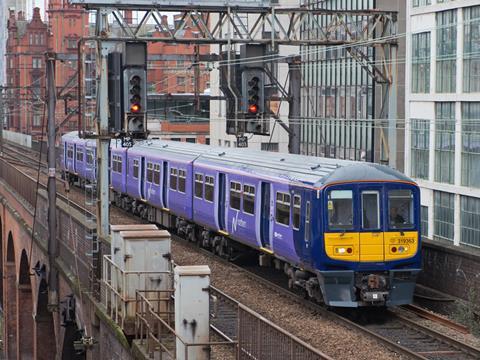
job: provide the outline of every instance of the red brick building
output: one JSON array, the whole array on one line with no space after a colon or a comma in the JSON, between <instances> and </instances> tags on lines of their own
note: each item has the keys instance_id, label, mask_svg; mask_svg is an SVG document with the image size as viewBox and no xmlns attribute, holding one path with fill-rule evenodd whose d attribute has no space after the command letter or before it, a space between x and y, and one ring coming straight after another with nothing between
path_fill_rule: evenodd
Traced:
<instances>
[{"instance_id":1,"label":"red brick building","mask_svg":"<svg viewBox=\"0 0 480 360\"><path fill-rule=\"evenodd\" d=\"M49 50L57 54L61 54L63 58L67 57L76 58L78 42L81 38L88 35L88 14L82 7L71 5L66 0L49 0L47 9L49 26L51 35L49 39ZM78 86L77 81L77 70L78 64L76 60L59 60L56 64L55 80L57 89L61 93L57 101L56 114L56 120L59 125L62 124L61 129L62 133L72 130L76 130L78 126L78 116L76 111L78 106L77 95Z\"/></svg>"},{"instance_id":2,"label":"red brick building","mask_svg":"<svg viewBox=\"0 0 480 360\"><path fill-rule=\"evenodd\" d=\"M152 55L178 55L178 60L160 61L150 61L148 65L149 99L149 125L153 135L167 139L203 143L208 143L209 137L209 119L208 108L209 102L198 98L200 105L195 107L195 87L197 86L200 95L209 87L209 71L202 62L196 70L194 58L195 54L202 55L209 54L211 48L207 45L201 45L197 48L190 44L151 42L148 45L148 53ZM174 24L168 24L167 16L162 17L163 26L171 28L177 26L180 19L180 15L174 17ZM194 37L194 27L186 25L184 29L187 37ZM153 32L151 37L156 38L163 36L160 32Z\"/></svg>"},{"instance_id":3,"label":"red brick building","mask_svg":"<svg viewBox=\"0 0 480 360\"><path fill-rule=\"evenodd\" d=\"M40 133L44 114L45 80L45 53L48 48L48 25L41 20L39 8L35 8L31 20L27 21L22 11L16 14L11 10L7 25L8 35L6 50L7 76L7 93L8 115L7 120L9 129L25 133Z\"/></svg>"},{"instance_id":4,"label":"red brick building","mask_svg":"<svg viewBox=\"0 0 480 360\"><path fill-rule=\"evenodd\" d=\"M148 80L150 84L149 91L157 93L194 93L195 87L195 80L193 61L182 59L179 60L150 62L148 72ZM191 56L196 53L194 45L177 43L176 44L159 42L150 42L148 45L148 54L157 54L187 56ZM209 85L209 73L202 63L199 70L199 90L201 94ZM210 53L210 45L202 45L197 47L199 55L205 55ZM180 15L174 17L174 24L167 24L167 16L162 16L162 22L167 26L177 26ZM184 29L186 33L186 37L193 37L194 34L191 26L186 25ZM154 32L151 37L156 38L164 36L159 32Z\"/></svg>"}]
</instances>

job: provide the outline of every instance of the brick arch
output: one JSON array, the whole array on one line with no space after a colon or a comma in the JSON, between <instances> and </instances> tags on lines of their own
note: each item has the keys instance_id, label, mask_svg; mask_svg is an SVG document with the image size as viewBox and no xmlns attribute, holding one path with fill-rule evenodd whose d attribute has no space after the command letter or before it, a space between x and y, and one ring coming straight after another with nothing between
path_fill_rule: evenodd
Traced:
<instances>
[{"instance_id":1,"label":"brick arch","mask_svg":"<svg viewBox=\"0 0 480 360\"><path fill-rule=\"evenodd\" d=\"M18 346L17 351L17 358L33 358L34 350L34 340L33 342L34 334L33 307L32 287L31 285L29 261L27 253L24 248L21 253L18 277L17 296L17 316L18 320L17 335L17 342Z\"/></svg>"},{"instance_id":2,"label":"brick arch","mask_svg":"<svg viewBox=\"0 0 480 360\"><path fill-rule=\"evenodd\" d=\"M8 235L7 252L7 262L15 262L15 250L14 245L12 232L10 231Z\"/></svg>"},{"instance_id":3,"label":"brick arch","mask_svg":"<svg viewBox=\"0 0 480 360\"><path fill-rule=\"evenodd\" d=\"M6 358L11 359L16 358L17 352L17 311L16 266L16 262L14 240L12 232L9 230L7 238L7 244L5 268L5 275L3 280L5 291L5 299L4 303L5 307L5 322L7 326L4 326L4 338L6 342Z\"/></svg>"}]
</instances>

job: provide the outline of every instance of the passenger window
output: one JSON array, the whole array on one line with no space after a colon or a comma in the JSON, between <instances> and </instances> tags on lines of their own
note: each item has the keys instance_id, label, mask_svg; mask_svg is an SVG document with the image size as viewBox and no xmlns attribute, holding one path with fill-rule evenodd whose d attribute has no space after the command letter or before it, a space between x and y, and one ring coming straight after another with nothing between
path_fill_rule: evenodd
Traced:
<instances>
[{"instance_id":1,"label":"passenger window","mask_svg":"<svg viewBox=\"0 0 480 360\"><path fill-rule=\"evenodd\" d=\"M244 185L243 190L243 212L249 214L253 215L254 213L255 190L255 187L251 185Z\"/></svg>"},{"instance_id":2,"label":"passenger window","mask_svg":"<svg viewBox=\"0 0 480 360\"><path fill-rule=\"evenodd\" d=\"M195 197L199 198L203 198L203 175L198 173L196 173L195 176Z\"/></svg>"},{"instance_id":3,"label":"passenger window","mask_svg":"<svg viewBox=\"0 0 480 360\"><path fill-rule=\"evenodd\" d=\"M240 210L241 194L241 184L237 182L230 182L230 207L233 209Z\"/></svg>"},{"instance_id":4,"label":"passenger window","mask_svg":"<svg viewBox=\"0 0 480 360\"><path fill-rule=\"evenodd\" d=\"M154 184L159 185L160 185L160 165L158 164L154 164L153 173L153 180Z\"/></svg>"},{"instance_id":5,"label":"passenger window","mask_svg":"<svg viewBox=\"0 0 480 360\"><path fill-rule=\"evenodd\" d=\"M413 222L413 194L411 190L405 190L393 190L389 191L388 195L389 209L389 224L391 229L400 229L411 228L414 226Z\"/></svg>"},{"instance_id":6,"label":"passenger window","mask_svg":"<svg viewBox=\"0 0 480 360\"><path fill-rule=\"evenodd\" d=\"M82 162L83 162L83 152L80 150L78 150L76 154L77 161Z\"/></svg>"},{"instance_id":7,"label":"passenger window","mask_svg":"<svg viewBox=\"0 0 480 360\"><path fill-rule=\"evenodd\" d=\"M328 218L329 228L332 229L349 230L353 229L353 194L352 190L331 190L328 195L328 201L327 205L328 211Z\"/></svg>"},{"instance_id":8,"label":"passenger window","mask_svg":"<svg viewBox=\"0 0 480 360\"><path fill-rule=\"evenodd\" d=\"M184 193L185 193L186 185L186 171L181 169L180 169L178 171L178 191Z\"/></svg>"},{"instance_id":9,"label":"passenger window","mask_svg":"<svg viewBox=\"0 0 480 360\"><path fill-rule=\"evenodd\" d=\"M87 164L92 164L93 162L93 154L92 150L87 150L86 153L86 160Z\"/></svg>"},{"instance_id":10,"label":"passenger window","mask_svg":"<svg viewBox=\"0 0 480 360\"><path fill-rule=\"evenodd\" d=\"M290 222L290 203L291 199L289 194L287 193L277 192L276 199L276 221L277 223L289 226Z\"/></svg>"},{"instance_id":11,"label":"passenger window","mask_svg":"<svg viewBox=\"0 0 480 360\"><path fill-rule=\"evenodd\" d=\"M306 202L305 219L305 239L306 241L310 241L310 230L311 232L310 223L311 211L310 206L310 202L308 201Z\"/></svg>"},{"instance_id":12,"label":"passenger window","mask_svg":"<svg viewBox=\"0 0 480 360\"><path fill-rule=\"evenodd\" d=\"M214 196L214 178L211 176L205 176L205 200L211 202L213 202Z\"/></svg>"},{"instance_id":13,"label":"passenger window","mask_svg":"<svg viewBox=\"0 0 480 360\"><path fill-rule=\"evenodd\" d=\"M293 202L293 228L297 230L299 230L300 226L301 210L301 197L298 195L294 195Z\"/></svg>"},{"instance_id":14,"label":"passenger window","mask_svg":"<svg viewBox=\"0 0 480 360\"><path fill-rule=\"evenodd\" d=\"M134 178L138 178L139 176L139 160L135 159L133 161L133 176Z\"/></svg>"},{"instance_id":15,"label":"passenger window","mask_svg":"<svg viewBox=\"0 0 480 360\"><path fill-rule=\"evenodd\" d=\"M153 164L151 163L147 163L147 182L152 183L153 181Z\"/></svg>"},{"instance_id":16,"label":"passenger window","mask_svg":"<svg viewBox=\"0 0 480 360\"><path fill-rule=\"evenodd\" d=\"M380 215L379 192L377 191L362 191L362 229L375 230L380 228Z\"/></svg>"},{"instance_id":17,"label":"passenger window","mask_svg":"<svg viewBox=\"0 0 480 360\"><path fill-rule=\"evenodd\" d=\"M170 188L173 190L177 190L177 169L173 168L171 168L170 171Z\"/></svg>"}]
</instances>

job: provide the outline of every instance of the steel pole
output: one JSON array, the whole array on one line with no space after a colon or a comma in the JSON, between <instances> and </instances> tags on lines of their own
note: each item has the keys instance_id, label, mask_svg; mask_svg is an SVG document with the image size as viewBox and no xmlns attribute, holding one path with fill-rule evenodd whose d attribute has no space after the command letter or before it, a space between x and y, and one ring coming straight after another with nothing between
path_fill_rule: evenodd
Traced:
<instances>
[{"instance_id":1,"label":"steel pole","mask_svg":"<svg viewBox=\"0 0 480 360\"><path fill-rule=\"evenodd\" d=\"M49 308L53 310L58 307L58 271L56 265L56 260L58 253L58 246L56 234L57 223L56 220L56 158L55 141L56 137L55 126L56 91L55 78L55 54L51 53L46 53L46 74L47 78L48 106L48 127L47 131L48 137L48 152L47 156L48 160L48 181L47 185L48 193L48 228L49 232L48 245L49 273L48 285L49 285L49 299L48 304Z\"/></svg>"},{"instance_id":2,"label":"steel pole","mask_svg":"<svg viewBox=\"0 0 480 360\"><path fill-rule=\"evenodd\" d=\"M97 140L97 184L98 188L97 215L98 226L97 230L99 238L104 238L108 236L109 232L109 191L108 174L109 152L110 139L108 125L108 69L107 65L108 49L108 44L105 42L100 42L101 65L99 95L99 121L97 124L98 128L97 132L99 136Z\"/></svg>"},{"instance_id":3,"label":"steel pole","mask_svg":"<svg viewBox=\"0 0 480 360\"><path fill-rule=\"evenodd\" d=\"M301 129L300 118L300 104L301 98L300 94L301 90L301 58L296 55L289 63L289 139L289 146L288 144L289 153L300 154L300 133Z\"/></svg>"},{"instance_id":4,"label":"steel pole","mask_svg":"<svg viewBox=\"0 0 480 360\"><path fill-rule=\"evenodd\" d=\"M397 62L398 45L392 44L390 49L391 53L391 77L389 86L388 99L388 133L389 155L389 166L395 169L397 168L397 88L398 84L397 65L396 60Z\"/></svg>"}]
</instances>

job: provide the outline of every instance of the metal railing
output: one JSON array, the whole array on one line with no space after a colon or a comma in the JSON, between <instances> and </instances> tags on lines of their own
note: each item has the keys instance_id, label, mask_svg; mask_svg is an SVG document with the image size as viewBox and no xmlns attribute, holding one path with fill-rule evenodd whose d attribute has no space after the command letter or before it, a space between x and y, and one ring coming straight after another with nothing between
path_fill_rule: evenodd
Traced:
<instances>
[{"instance_id":1,"label":"metal railing","mask_svg":"<svg viewBox=\"0 0 480 360\"><path fill-rule=\"evenodd\" d=\"M28 176L4 160L0 160L0 177L10 185L15 192L32 206L35 206L35 202L37 191L36 180Z\"/></svg>"},{"instance_id":2,"label":"metal railing","mask_svg":"<svg viewBox=\"0 0 480 360\"><path fill-rule=\"evenodd\" d=\"M111 319L121 327L125 328L126 321L134 322L136 315L136 292L140 289L146 293L156 296L151 300L158 305L161 299L157 297L156 292L164 293L171 295L173 292L173 271L127 271L122 269L112 261L111 255L103 255L103 269L102 283L103 291L101 292L103 297L102 301ZM162 289L152 289L152 283L158 284L162 284ZM156 306L152 309L160 311L163 309Z\"/></svg>"},{"instance_id":3,"label":"metal railing","mask_svg":"<svg viewBox=\"0 0 480 360\"><path fill-rule=\"evenodd\" d=\"M239 303L238 312L238 344L239 348L238 359L250 359L275 360L279 359L286 360L317 360L324 359L331 360L332 358L309 345L300 339L289 333L243 305Z\"/></svg>"},{"instance_id":4,"label":"metal railing","mask_svg":"<svg viewBox=\"0 0 480 360\"><path fill-rule=\"evenodd\" d=\"M237 343L234 341L212 341L200 343L189 343L175 332L174 313L174 301L171 293L159 291L136 291L136 311L135 320L136 333L135 338L139 341L139 345L145 348L145 351L148 357L158 360L170 360L177 359L177 346L184 347L184 357L180 360L188 360L189 354L189 349L195 347L202 347L202 351L210 352L213 347L221 347L228 346L233 347L235 352ZM152 296L155 292L159 296Z\"/></svg>"}]
</instances>

